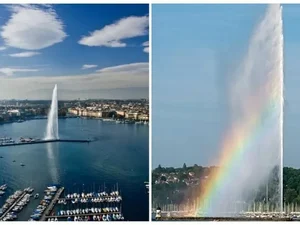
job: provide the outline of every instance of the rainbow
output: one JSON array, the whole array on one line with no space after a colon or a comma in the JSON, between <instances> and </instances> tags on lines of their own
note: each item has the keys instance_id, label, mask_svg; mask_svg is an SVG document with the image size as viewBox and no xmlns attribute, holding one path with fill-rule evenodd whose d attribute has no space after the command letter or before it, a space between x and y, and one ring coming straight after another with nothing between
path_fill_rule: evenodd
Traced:
<instances>
[{"instance_id":1,"label":"rainbow","mask_svg":"<svg viewBox=\"0 0 300 225\"><path fill-rule=\"evenodd\" d=\"M234 165L240 160L250 144L256 141L260 138L263 137L266 131L266 126L263 126L266 116L275 112L274 107L280 107L282 103L282 96L280 91L275 91L274 83L269 83L273 94L267 98L262 98L263 94L267 90L262 87L259 91L256 96L246 99L247 104L249 105L248 109L252 109L247 112L246 119L233 125L229 134L225 136L222 147L222 152L218 162L222 169L218 169L211 174L209 180L203 188L201 193L200 200L195 212L195 216L201 216L202 213L208 212L211 200L215 198L228 178ZM268 129L273 128L272 126L268 126Z\"/></svg>"}]
</instances>

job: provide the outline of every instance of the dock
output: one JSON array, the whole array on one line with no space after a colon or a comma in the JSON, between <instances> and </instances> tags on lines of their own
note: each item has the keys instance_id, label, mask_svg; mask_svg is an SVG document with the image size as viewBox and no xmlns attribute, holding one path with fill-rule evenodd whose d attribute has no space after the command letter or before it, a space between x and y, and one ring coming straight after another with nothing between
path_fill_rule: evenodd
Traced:
<instances>
[{"instance_id":1,"label":"dock","mask_svg":"<svg viewBox=\"0 0 300 225\"><path fill-rule=\"evenodd\" d=\"M24 191L23 192L20 196L20 197L16 199L12 205L4 212L0 218L0 222L9 212L11 212L14 207L15 207L18 202L20 202L20 201L27 193L28 192Z\"/></svg>"},{"instance_id":2,"label":"dock","mask_svg":"<svg viewBox=\"0 0 300 225\"><path fill-rule=\"evenodd\" d=\"M92 141L93 140L87 139L72 139L74 140L70 139L59 139L55 140L40 140L28 142L20 142L4 144L1 144L0 147L4 147L15 146L22 145L39 144L47 143L60 142L66 142L83 143L88 143Z\"/></svg>"},{"instance_id":3,"label":"dock","mask_svg":"<svg viewBox=\"0 0 300 225\"><path fill-rule=\"evenodd\" d=\"M46 216L49 216L51 212L52 212L54 207L60 196L63 192L64 191L64 187L62 187L58 189L55 195L46 209L42 215L40 219L40 221L44 221L46 220Z\"/></svg>"}]
</instances>

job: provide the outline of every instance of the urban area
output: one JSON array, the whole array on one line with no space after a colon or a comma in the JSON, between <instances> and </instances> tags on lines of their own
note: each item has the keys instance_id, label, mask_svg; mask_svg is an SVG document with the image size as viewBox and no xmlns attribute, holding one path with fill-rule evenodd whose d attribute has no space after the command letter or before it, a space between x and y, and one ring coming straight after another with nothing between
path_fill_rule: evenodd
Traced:
<instances>
[{"instance_id":1,"label":"urban area","mask_svg":"<svg viewBox=\"0 0 300 225\"><path fill-rule=\"evenodd\" d=\"M116 121L116 123L138 123L149 124L149 102L145 99L141 99L137 100L84 100L62 101L58 101L59 115L60 118L75 117L85 117ZM19 100L2 100L0 103L0 123L22 122L26 120L35 119L46 119L49 108L49 101Z\"/></svg>"}]
</instances>

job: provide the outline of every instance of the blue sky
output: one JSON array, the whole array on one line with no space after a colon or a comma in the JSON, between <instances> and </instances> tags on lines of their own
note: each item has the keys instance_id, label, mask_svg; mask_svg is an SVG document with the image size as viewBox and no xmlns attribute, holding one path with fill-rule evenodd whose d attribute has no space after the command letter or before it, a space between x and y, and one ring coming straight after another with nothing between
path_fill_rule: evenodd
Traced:
<instances>
[{"instance_id":1,"label":"blue sky","mask_svg":"<svg viewBox=\"0 0 300 225\"><path fill-rule=\"evenodd\" d=\"M148 5L136 5L132 4L126 5L111 4L85 5L0 5L0 84L0 99L10 98L47 99L51 96L48 92L57 82L61 99L90 98L143 98L148 97L148 43L149 9ZM67 80L72 81L74 85L68 84ZM18 91L11 91L17 89Z\"/></svg>"},{"instance_id":2,"label":"blue sky","mask_svg":"<svg viewBox=\"0 0 300 225\"><path fill-rule=\"evenodd\" d=\"M214 161L219 151L220 141L228 118L225 93L226 85L226 73L231 70L239 61L247 49L247 44L255 25L261 20L267 5L153 5L152 24L153 33L152 46L153 61L152 70L153 102L153 165L176 166L181 166L184 162L188 164L208 165ZM299 58L300 46L300 33L298 28L300 20L300 5L283 5L284 38L285 96L286 103L285 110L284 139L284 165L300 168L300 145L297 139L300 128L300 103L299 94L300 78L299 74L300 68Z\"/></svg>"}]
</instances>

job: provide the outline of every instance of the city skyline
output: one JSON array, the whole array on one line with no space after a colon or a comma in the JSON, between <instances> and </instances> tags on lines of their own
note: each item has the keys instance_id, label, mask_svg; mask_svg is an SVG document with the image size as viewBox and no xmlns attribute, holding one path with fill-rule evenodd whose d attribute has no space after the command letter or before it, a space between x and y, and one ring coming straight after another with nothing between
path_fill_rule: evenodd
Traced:
<instances>
[{"instance_id":1,"label":"city skyline","mask_svg":"<svg viewBox=\"0 0 300 225\"><path fill-rule=\"evenodd\" d=\"M100 98L109 99L131 99L148 98L149 74L148 54L149 50L148 37L149 22L148 13L148 5L108 5L0 5L0 25L1 29L0 36L0 99L13 99L48 100L55 84L59 86L59 99L63 100ZM88 16L82 12L89 11Z\"/></svg>"}]
</instances>

